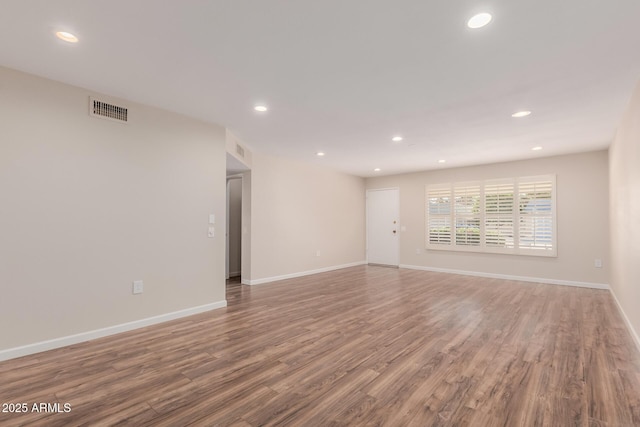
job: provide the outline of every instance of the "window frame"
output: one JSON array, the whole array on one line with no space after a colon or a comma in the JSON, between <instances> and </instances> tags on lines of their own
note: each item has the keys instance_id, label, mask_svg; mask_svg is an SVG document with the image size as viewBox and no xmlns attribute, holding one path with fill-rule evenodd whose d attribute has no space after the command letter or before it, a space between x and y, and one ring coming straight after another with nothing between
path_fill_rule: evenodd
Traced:
<instances>
[{"instance_id":1,"label":"window frame","mask_svg":"<svg viewBox=\"0 0 640 427\"><path fill-rule=\"evenodd\" d=\"M425 246L427 250L488 253L551 257L557 257L557 186L555 174L473 181L433 184L426 184L425 189ZM480 203L478 215L463 214L456 212L456 189L466 188L479 185L479 197ZM480 237L478 245L457 244L456 233L456 225L466 218L479 218ZM550 198L539 199L534 196L533 200L549 200L549 203L541 203L542 209L535 205L530 209L523 210L521 204L521 194L527 194L522 190L533 182L550 188ZM500 199L487 210L488 201L487 196L488 191L497 188L512 188L511 210L504 210L509 203L508 199ZM439 222L443 224L448 223L450 239L432 243L431 225ZM434 212L431 200L437 194L449 194L449 208L447 212ZM506 238L505 246L491 246L491 237L487 243L490 219L495 219L497 229L496 239ZM523 240L520 235L520 231L533 229L533 244L523 245ZM511 223L511 229L503 235L499 233L501 220L505 224ZM535 237L539 234L543 236L539 238L540 245Z\"/></svg>"}]
</instances>

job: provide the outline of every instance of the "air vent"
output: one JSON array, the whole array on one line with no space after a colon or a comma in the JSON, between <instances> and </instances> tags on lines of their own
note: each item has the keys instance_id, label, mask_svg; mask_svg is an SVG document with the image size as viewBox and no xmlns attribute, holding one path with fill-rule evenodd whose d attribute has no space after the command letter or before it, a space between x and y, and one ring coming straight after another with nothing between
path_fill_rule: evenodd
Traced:
<instances>
[{"instance_id":1,"label":"air vent","mask_svg":"<svg viewBox=\"0 0 640 427\"><path fill-rule=\"evenodd\" d=\"M103 118L115 121L122 122L128 122L128 110L126 107L120 106L103 101L90 97L90 115L96 117Z\"/></svg>"},{"instance_id":2,"label":"air vent","mask_svg":"<svg viewBox=\"0 0 640 427\"><path fill-rule=\"evenodd\" d=\"M236 143L236 152L240 157L244 158L245 152L243 147Z\"/></svg>"}]
</instances>

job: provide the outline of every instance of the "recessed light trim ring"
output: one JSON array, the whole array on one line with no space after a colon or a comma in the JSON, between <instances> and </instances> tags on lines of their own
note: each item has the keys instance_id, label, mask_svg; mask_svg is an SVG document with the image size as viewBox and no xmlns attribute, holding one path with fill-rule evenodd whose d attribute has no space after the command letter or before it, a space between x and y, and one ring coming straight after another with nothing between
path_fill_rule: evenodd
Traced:
<instances>
[{"instance_id":1,"label":"recessed light trim ring","mask_svg":"<svg viewBox=\"0 0 640 427\"><path fill-rule=\"evenodd\" d=\"M476 29L484 27L492 21L492 14L484 12L475 15L467 21L467 26L472 29Z\"/></svg>"},{"instance_id":2,"label":"recessed light trim ring","mask_svg":"<svg viewBox=\"0 0 640 427\"><path fill-rule=\"evenodd\" d=\"M515 118L520 118L528 116L531 114L531 111L527 110L521 110L523 111L514 112L511 116Z\"/></svg>"},{"instance_id":3,"label":"recessed light trim ring","mask_svg":"<svg viewBox=\"0 0 640 427\"><path fill-rule=\"evenodd\" d=\"M55 34L59 39L69 43L76 43L80 40L75 35L69 32L63 31L57 31Z\"/></svg>"}]
</instances>

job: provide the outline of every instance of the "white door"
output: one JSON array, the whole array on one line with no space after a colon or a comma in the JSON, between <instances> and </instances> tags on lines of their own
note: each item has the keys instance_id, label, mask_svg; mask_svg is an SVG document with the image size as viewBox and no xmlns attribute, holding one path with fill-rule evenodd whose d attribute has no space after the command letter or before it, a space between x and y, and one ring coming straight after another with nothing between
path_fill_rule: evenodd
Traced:
<instances>
[{"instance_id":1,"label":"white door","mask_svg":"<svg viewBox=\"0 0 640 427\"><path fill-rule=\"evenodd\" d=\"M378 190L367 190L367 259L368 263L398 266L399 262L399 189L380 189Z\"/></svg>"}]
</instances>

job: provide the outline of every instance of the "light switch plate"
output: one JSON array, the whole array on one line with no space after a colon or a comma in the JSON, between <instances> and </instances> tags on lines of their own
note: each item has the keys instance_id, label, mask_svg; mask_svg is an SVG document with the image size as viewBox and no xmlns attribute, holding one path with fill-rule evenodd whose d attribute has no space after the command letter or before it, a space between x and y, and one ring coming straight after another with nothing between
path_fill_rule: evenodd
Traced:
<instances>
[{"instance_id":1,"label":"light switch plate","mask_svg":"<svg viewBox=\"0 0 640 427\"><path fill-rule=\"evenodd\" d=\"M209 224L215 224L215 214L209 214Z\"/></svg>"},{"instance_id":2,"label":"light switch plate","mask_svg":"<svg viewBox=\"0 0 640 427\"><path fill-rule=\"evenodd\" d=\"M208 230L208 234L207 234L209 238L213 238L215 235L215 230L213 226L209 226Z\"/></svg>"}]
</instances>

